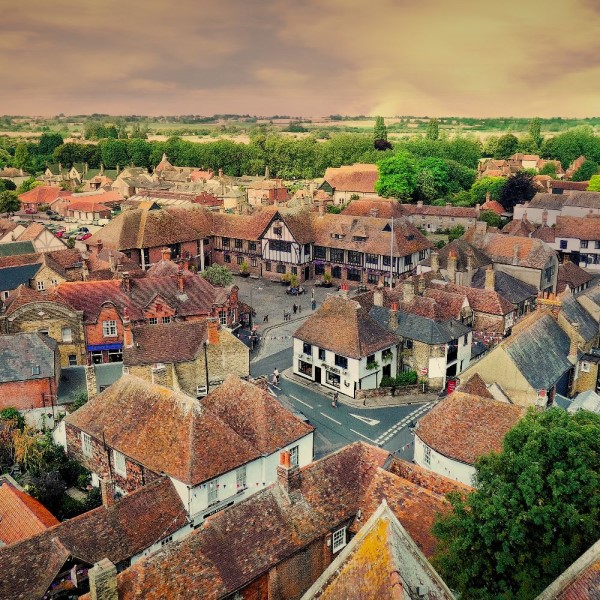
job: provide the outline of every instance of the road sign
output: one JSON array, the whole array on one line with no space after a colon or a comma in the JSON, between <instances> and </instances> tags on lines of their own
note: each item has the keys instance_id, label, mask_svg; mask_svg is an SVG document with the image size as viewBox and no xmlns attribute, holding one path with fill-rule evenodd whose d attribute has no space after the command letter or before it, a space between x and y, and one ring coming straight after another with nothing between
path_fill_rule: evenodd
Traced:
<instances>
[{"instance_id":1,"label":"road sign","mask_svg":"<svg viewBox=\"0 0 600 600\"><path fill-rule=\"evenodd\" d=\"M421 368L420 370L420 374L423 375L427 375L428 373L428 368Z\"/></svg>"}]
</instances>

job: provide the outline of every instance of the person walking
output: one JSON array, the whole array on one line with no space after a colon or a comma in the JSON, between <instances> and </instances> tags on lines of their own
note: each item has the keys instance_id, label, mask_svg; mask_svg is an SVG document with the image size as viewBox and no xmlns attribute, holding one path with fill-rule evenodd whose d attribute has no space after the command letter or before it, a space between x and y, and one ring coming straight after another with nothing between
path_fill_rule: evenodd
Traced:
<instances>
[{"instance_id":1,"label":"person walking","mask_svg":"<svg viewBox=\"0 0 600 600\"><path fill-rule=\"evenodd\" d=\"M298 308L296 304L294 302L293 306L293 310L294 316L297 312Z\"/></svg>"},{"instance_id":2,"label":"person walking","mask_svg":"<svg viewBox=\"0 0 600 600\"><path fill-rule=\"evenodd\" d=\"M333 395L332 406L332 407L337 408L338 401L339 395L337 391L335 391Z\"/></svg>"},{"instance_id":3,"label":"person walking","mask_svg":"<svg viewBox=\"0 0 600 600\"><path fill-rule=\"evenodd\" d=\"M298 313L301 313L302 311L302 309L301 304L298 304Z\"/></svg>"},{"instance_id":4,"label":"person walking","mask_svg":"<svg viewBox=\"0 0 600 600\"><path fill-rule=\"evenodd\" d=\"M273 372L273 385L277 386L279 383L279 372L277 368L275 368Z\"/></svg>"}]
</instances>

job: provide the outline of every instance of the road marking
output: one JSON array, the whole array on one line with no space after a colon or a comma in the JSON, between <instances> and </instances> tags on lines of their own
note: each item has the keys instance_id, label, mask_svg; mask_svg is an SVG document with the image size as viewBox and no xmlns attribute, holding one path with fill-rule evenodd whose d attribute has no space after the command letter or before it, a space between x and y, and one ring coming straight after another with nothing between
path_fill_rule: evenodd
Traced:
<instances>
[{"instance_id":1,"label":"road marking","mask_svg":"<svg viewBox=\"0 0 600 600\"><path fill-rule=\"evenodd\" d=\"M370 442L374 444L378 444L377 443L361 433L352 429L349 430L351 431L365 439Z\"/></svg>"},{"instance_id":2,"label":"road marking","mask_svg":"<svg viewBox=\"0 0 600 600\"><path fill-rule=\"evenodd\" d=\"M290 394L289 396L293 399L297 401L311 409L313 409L313 406L312 406L296 397Z\"/></svg>"},{"instance_id":3,"label":"road marking","mask_svg":"<svg viewBox=\"0 0 600 600\"><path fill-rule=\"evenodd\" d=\"M339 425L342 423L334 419L326 414L322 412L320 412L320 414L334 422Z\"/></svg>"},{"instance_id":4,"label":"road marking","mask_svg":"<svg viewBox=\"0 0 600 600\"><path fill-rule=\"evenodd\" d=\"M409 422L414 420L425 412L431 410L440 401L436 399L436 401L425 404L419 407L400 421L391 427L377 438L376 443L380 445L388 441L397 433L406 426Z\"/></svg>"},{"instance_id":5,"label":"road marking","mask_svg":"<svg viewBox=\"0 0 600 600\"><path fill-rule=\"evenodd\" d=\"M371 426L374 426L380 423L380 421L362 416L350 413L349 414L349 415Z\"/></svg>"},{"instance_id":6,"label":"road marking","mask_svg":"<svg viewBox=\"0 0 600 600\"><path fill-rule=\"evenodd\" d=\"M269 394L273 397L276 398L277 398L277 395L270 389L268 389Z\"/></svg>"}]
</instances>

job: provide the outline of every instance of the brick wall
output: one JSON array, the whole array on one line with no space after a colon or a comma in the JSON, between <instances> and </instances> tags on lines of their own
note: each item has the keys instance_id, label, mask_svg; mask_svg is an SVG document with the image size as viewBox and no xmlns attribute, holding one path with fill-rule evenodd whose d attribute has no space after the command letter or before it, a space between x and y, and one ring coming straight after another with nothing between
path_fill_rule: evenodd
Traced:
<instances>
[{"instance_id":1,"label":"brick wall","mask_svg":"<svg viewBox=\"0 0 600 600\"><path fill-rule=\"evenodd\" d=\"M35 302L22 306L10 315L10 319L6 317L0 318L0 331L8 333L35 332L46 329L50 338L57 340L61 367L69 366L69 355L75 354L78 365L85 364L85 344L82 313L74 311L60 304L44 302ZM62 342L62 328L71 328L72 342Z\"/></svg>"},{"instance_id":2,"label":"brick wall","mask_svg":"<svg viewBox=\"0 0 600 600\"><path fill-rule=\"evenodd\" d=\"M129 493L148 483L157 480L160 476L132 460L126 457L126 478L115 472L113 453L111 449L105 449L102 440L92 438L92 452L91 456L84 455L82 449L81 430L67 423L65 427L67 446L67 452L70 458L78 461L101 478L109 476L109 459L113 478L117 487Z\"/></svg>"},{"instance_id":3,"label":"brick wall","mask_svg":"<svg viewBox=\"0 0 600 600\"><path fill-rule=\"evenodd\" d=\"M110 344L123 343L123 328L121 318L115 307L108 305L103 307L99 315L96 323L88 324L86 326L87 345ZM105 337L103 334L103 322L111 320L116 321L117 335L116 337Z\"/></svg>"},{"instance_id":4,"label":"brick wall","mask_svg":"<svg viewBox=\"0 0 600 600\"><path fill-rule=\"evenodd\" d=\"M49 397L44 404L44 395L50 395L55 394L56 384L52 378L46 378L42 379L33 379L28 381L8 382L0 384L0 410L7 407L14 407L20 410L27 410L35 408L42 408L46 406L50 407L51 403Z\"/></svg>"}]
</instances>

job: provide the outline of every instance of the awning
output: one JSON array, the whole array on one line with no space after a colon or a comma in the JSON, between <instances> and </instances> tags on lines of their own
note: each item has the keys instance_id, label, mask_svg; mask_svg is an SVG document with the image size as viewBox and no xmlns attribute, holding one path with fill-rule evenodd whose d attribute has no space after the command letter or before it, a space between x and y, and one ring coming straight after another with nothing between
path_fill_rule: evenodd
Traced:
<instances>
[{"instance_id":1,"label":"awning","mask_svg":"<svg viewBox=\"0 0 600 600\"><path fill-rule=\"evenodd\" d=\"M115 350L122 350L123 344L121 343L114 344L110 344L88 345L87 347L87 351L92 351Z\"/></svg>"}]
</instances>

